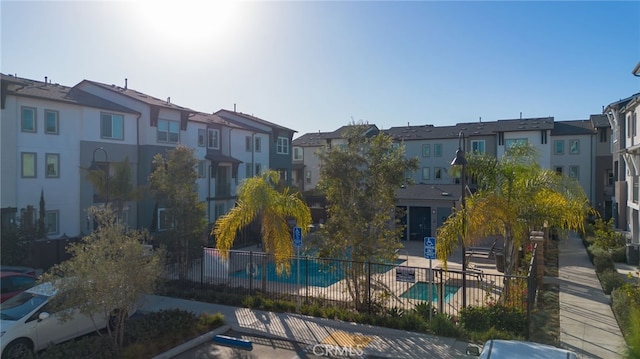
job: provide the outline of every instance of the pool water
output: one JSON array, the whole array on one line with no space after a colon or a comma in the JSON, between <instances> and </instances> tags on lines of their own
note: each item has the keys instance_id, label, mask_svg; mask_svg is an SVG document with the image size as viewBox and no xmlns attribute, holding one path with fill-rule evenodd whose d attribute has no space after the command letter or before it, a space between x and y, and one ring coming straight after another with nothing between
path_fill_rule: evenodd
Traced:
<instances>
[{"instance_id":1,"label":"pool water","mask_svg":"<svg viewBox=\"0 0 640 359\"><path fill-rule=\"evenodd\" d=\"M414 299L426 301L429 301L429 286L431 286L431 291L432 295L431 302L438 302L438 290L441 285L435 284L431 284L427 282L418 282L410 288L401 295L402 298ZM454 285L444 285L444 302L448 303L455 294L460 288L460 286Z\"/></svg>"},{"instance_id":2,"label":"pool water","mask_svg":"<svg viewBox=\"0 0 640 359\"><path fill-rule=\"evenodd\" d=\"M339 264L329 265L310 259L302 258L299 260L300 270L299 281L301 285L306 285L323 287L327 287L336 283L343 279L343 272ZM285 272L277 275L276 264L272 262L267 263L266 276L268 281L282 282L293 284L298 284L298 261L292 259L289 274ZM231 276L242 278L249 278L249 272L255 280L262 279L263 270L262 265L255 264L251 271L245 270L232 273Z\"/></svg>"}]
</instances>

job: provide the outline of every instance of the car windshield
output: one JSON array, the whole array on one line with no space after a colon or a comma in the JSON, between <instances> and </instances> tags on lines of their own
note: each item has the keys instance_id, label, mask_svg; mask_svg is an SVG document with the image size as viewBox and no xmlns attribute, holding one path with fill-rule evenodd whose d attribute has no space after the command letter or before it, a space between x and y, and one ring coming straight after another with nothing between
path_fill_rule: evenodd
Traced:
<instances>
[{"instance_id":1,"label":"car windshield","mask_svg":"<svg viewBox=\"0 0 640 359\"><path fill-rule=\"evenodd\" d=\"M49 297L44 295L26 292L23 292L0 304L0 319L5 320L15 321L31 313L47 301Z\"/></svg>"}]
</instances>

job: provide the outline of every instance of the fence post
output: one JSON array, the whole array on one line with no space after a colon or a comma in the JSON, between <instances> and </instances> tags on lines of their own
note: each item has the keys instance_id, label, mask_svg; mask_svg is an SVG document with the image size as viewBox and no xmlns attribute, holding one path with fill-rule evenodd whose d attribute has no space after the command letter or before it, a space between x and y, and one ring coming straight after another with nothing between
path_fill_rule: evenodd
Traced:
<instances>
[{"instance_id":1,"label":"fence post","mask_svg":"<svg viewBox=\"0 0 640 359\"><path fill-rule=\"evenodd\" d=\"M204 267L205 261L204 250L204 246L201 246L200 251L200 265L201 271L200 275L201 281L200 279L201 288L204 288Z\"/></svg>"},{"instance_id":2,"label":"fence post","mask_svg":"<svg viewBox=\"0 0 640 359\"><path fill-rule=\"evenodd\" d=\"M308 304L309 296L309 256L307 255L305 259L305 285L306 297L306 301Z\"/></svg>"},{"instance_id":3,"label":"fence post","mask_svg":"<svg viewBox=\"0 0 640 359\"><path fill-rule=\"evenodd\" d=\"M253 293L253 289L252 291L253 285L253 277L252 273L251 268L253 268L253 253L251 250L249 253L249 264L248 266L249 270L247 274L248 274L249 280L249 295L252 295Z\"/></svg>"},{"instance_id":4,"label":"fence post","mask_svg":"<svg viewBox=\"0 0 640 359\"><path fill-rule=\"evenodd\" d=\"M368 303L368 314L371 314L372 299L371 298L371 261L367 261L368 265L367 282Z\"/></svg>"},{"instance_id":5,"label":"fence post","mask_svg":"<svg viewBox=\"0 0 640 359\"><path fill-rule=\"evenodd\" d=\"M439 271L440 280L438 286L438 312L442 314L444 313L444 283L443 270L439 268L438 273Z\"/></svg>"}]
</instances>

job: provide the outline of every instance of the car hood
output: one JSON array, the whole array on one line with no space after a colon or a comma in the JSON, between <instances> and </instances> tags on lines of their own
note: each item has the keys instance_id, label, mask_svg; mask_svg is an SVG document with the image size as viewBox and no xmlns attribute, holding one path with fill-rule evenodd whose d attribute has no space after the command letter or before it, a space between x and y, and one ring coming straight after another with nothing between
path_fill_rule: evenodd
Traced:
<instances>
[{"instance_id":1,"label":"car hood","mask_svg":"<svg viewBox=\"0 0 640 359\"><path fill-rule=\"evenodd\" d=\"M18 321L5 320L1 320L0 323L0 328L3 332L7 331L14 326L17 322Z\"/></svg>"}]
</instances>

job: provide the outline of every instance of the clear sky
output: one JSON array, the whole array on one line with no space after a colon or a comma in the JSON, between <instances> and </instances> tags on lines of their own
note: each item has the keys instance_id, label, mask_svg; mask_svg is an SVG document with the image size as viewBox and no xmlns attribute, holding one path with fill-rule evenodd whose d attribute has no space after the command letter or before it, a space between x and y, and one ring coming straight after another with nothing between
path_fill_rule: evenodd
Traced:
<instances>
[{"instance_id":1,"label":"clear sky","mask_svg":"<svg viewBox=\"0 0 640 359\"><path fill-rule=\"evenodd\" d=\"M130 88L203 112L233 108L298 131L297 136L310 132L330 132L353 121L365 121L384 129L395 126L433 124L438 126L482 120L489 121L522 117L554 116L558 120L585 119L602 111L602 107L640 91L640 79L630 73L640 59L640 1L608 2L483 2L432 1L400 2L214 2L162 1L134 2L16 2L2 0L1 5L1 72L43 81L46 76L55 83L72 86L85 79L123 86L126 77Z\"/></svg>"}]
</instances>

